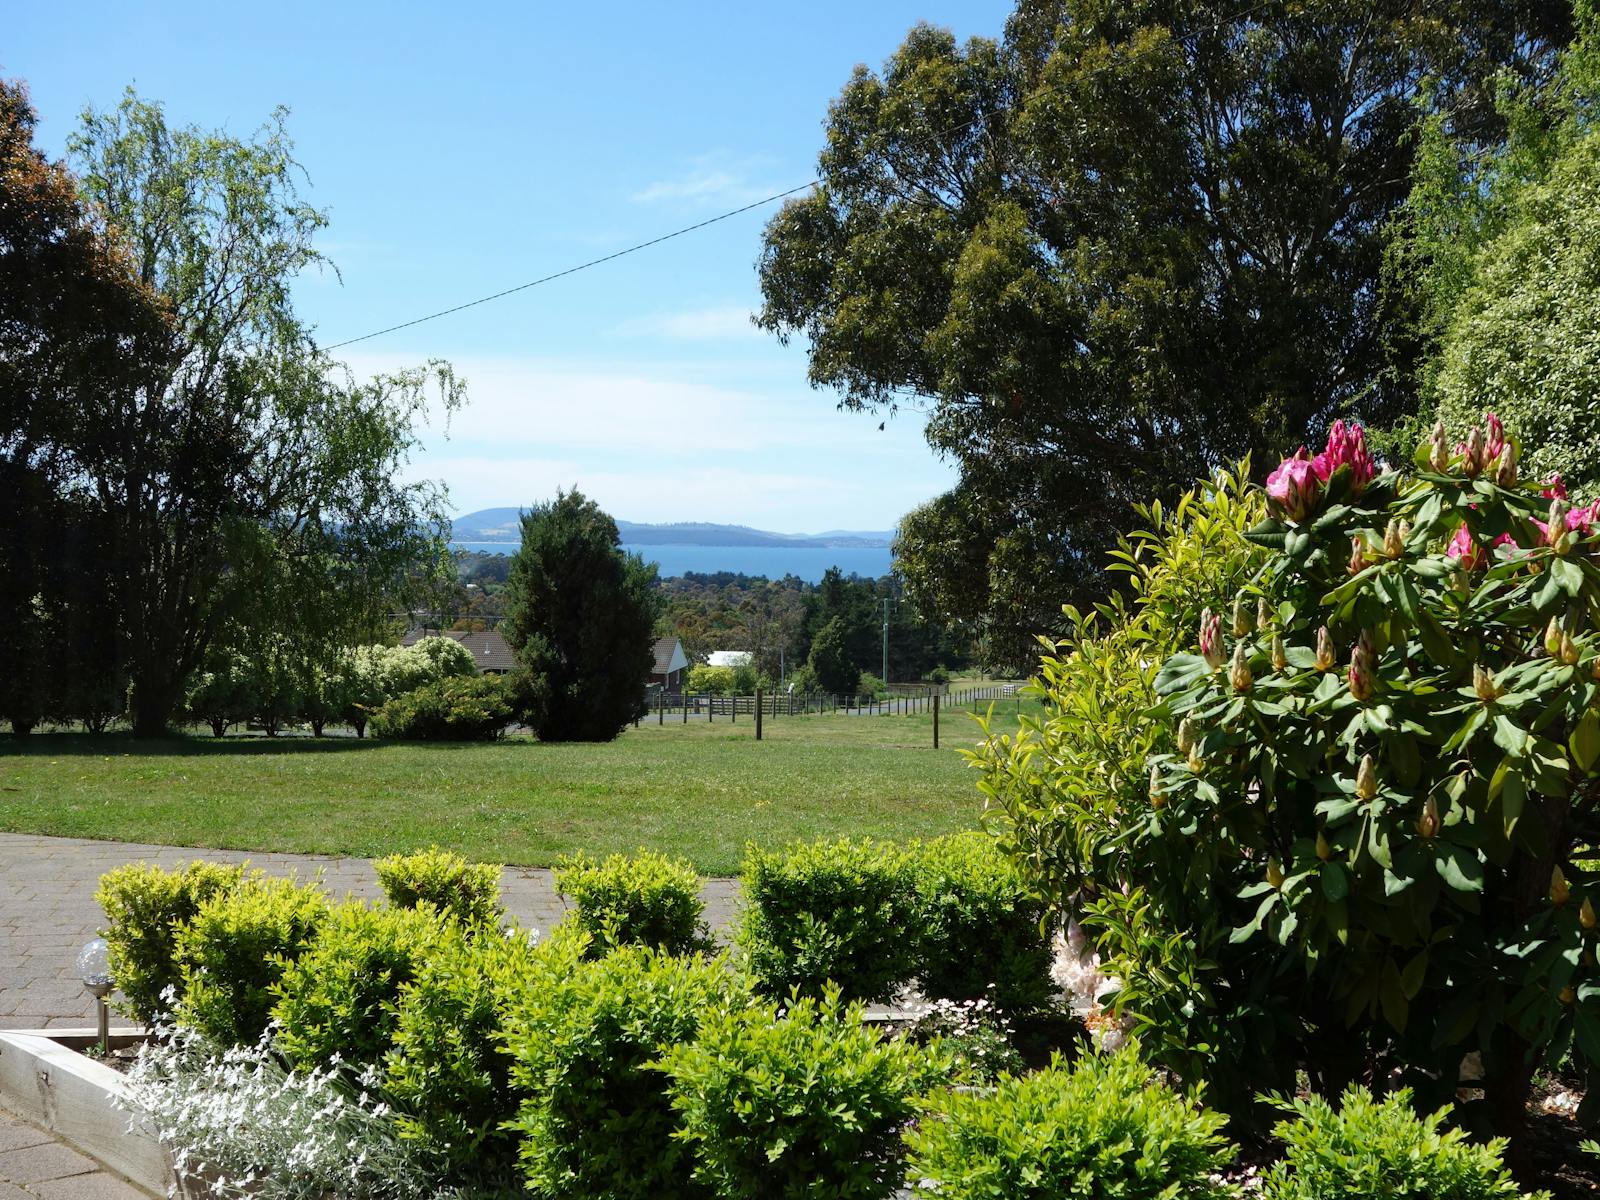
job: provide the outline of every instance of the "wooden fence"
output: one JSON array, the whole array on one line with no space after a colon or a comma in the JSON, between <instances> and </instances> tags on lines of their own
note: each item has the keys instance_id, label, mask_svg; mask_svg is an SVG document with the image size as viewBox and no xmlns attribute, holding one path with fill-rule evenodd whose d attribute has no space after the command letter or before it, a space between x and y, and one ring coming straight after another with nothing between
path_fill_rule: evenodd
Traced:
<instances>
[{"instance_id":1,"label":"wooden fence","mask_svg":"<svg viewBox=\"0 0 1600 1200\"><path fill-rule=\"evenodd\" d=\"M783 692L736 695L674 693L654 688L647 696L648 712L634 724L652 720L661 725L694 721L737 723L742 718L755 724L755 737L760 740L763 721L815 715L842 715L859 716L932 714L933 720L933 745L939 745L939 713L957 708L979 712L986 706L1009 701L1020 710L1020 682L998 682L960 687L898 687L878 696Z\"/></svg>"}]
</instances>

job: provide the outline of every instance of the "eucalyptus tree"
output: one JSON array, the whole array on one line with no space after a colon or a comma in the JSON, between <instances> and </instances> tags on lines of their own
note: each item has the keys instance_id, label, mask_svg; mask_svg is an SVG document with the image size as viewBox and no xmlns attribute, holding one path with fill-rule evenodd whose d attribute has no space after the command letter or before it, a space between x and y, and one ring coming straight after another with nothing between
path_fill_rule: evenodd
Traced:
<instances>
[{"instance_id":1,"label":"eucalyptus tree","mask_svg":"<svg viewBox=\"0 0 1600 1200\"><path fill-rule=\"evenodd\" d=\"M1473 141L1498 136L1492 92L1501 75L1541 76L1570 32L1569 7L1532 0L1279 0L1223 6L1198 0L1023 0L999 37L958 43L949 33L919 24L879 73L859 67L830 107L817 189L788 203L768 226L759 266L765 329L805 339L812 383L839 391L843 406L882 414L908 402L926 409L929 444L961 467L959 488L901 529L899 555L921 598L946 617L980 616L1008 648L1059 622L1060 604L1101 594L1103 554L1138 502L1169 493L1220 464L1300 441L1338 412L1381 425L1413 406L1413 348L1388 337L1406 293L1380 286L1386 223L1407 192L1413 132L1431 105ZM968 544L960 554L934 543L949 537Z\"/></svg>"}]
</instances>

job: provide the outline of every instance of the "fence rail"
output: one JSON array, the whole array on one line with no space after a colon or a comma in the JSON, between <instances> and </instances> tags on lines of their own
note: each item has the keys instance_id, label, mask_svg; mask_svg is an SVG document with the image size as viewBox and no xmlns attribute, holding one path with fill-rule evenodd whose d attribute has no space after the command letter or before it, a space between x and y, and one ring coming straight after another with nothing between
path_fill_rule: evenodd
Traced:
<instances>
[{"instance_id":1,"label":"fence rail","mask_svg":"<svg viewBox=\"0 0 1600 1200\"><path fill-rule=\"evenodd\" d=\"M735 723L742 717L753 720L758 712L765 719L814 715L909 715L934 712L936 705L946 710L971 707L976 712L985 704L1004 701L1019 702L1020 682L997 682L965 687L946 688L938 687L914 688L901 687L881 695L777 692L747 695L671 692L654 688L647 697L648 713L637 723L653 718L657 723L724 720Z\"/></svg>"}]
</instances>

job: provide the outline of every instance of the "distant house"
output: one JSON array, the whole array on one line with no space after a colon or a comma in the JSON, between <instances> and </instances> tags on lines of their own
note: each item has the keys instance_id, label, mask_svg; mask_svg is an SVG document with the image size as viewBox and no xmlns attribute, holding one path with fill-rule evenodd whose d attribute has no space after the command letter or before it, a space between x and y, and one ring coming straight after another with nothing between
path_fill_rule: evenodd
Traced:
<instances>
[{"instance_id":1,"label":"distant house","mask_svg":"<svg viewBox=\"0 0 1600 1200\"><path fill-rule=\"evenodd\" d=\"M401 645L410 646L427 636L442 636L451 638L459 642L471 652L481 674L507 674L516 668L514 653L506 640L498 631L471 632L450 630L427 630L411 629L401 639Z\"/></svg>"},{"instance_id":2,"label":"distant house","mask_svg":"<svg viewBox=\"0 0 1600 1200\"><path fill-rule=\"evenodd\" d=\"M680 639L668 636L656 639L654 650L654 668L649 678L650 685L663 688L669 692L682 692L685 676L689 663Z\"/></svg>"},{"instance_id":3,"label":"distant house","mask_svg":"<svg viewBox=\"0 0 1600 1200\"><path fill-rule=\"evenodd\" d=\"M715 667L725 667L733 669L749 666L753 659L753 653L746 651L719 650L711 652L708 657L708 665Z\"/></svg>"}]
</instances>

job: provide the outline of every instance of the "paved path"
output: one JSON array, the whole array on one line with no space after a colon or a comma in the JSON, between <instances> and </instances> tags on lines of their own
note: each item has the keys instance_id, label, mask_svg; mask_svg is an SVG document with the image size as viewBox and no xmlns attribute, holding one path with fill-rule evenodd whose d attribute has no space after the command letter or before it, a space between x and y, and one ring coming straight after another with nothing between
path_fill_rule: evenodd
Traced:
<instances>
[{"instance_id":1,"label":"paved path","mask_svg":"<svg viewBox=\"0 0 1600 1200\"><path fill-rule=\"evenodd\" d=\"M381 897L369 859L191 849L0 833L0 1028L43 1028L92 1025L94 1006L75 973L77 949L99 934L105 917L93 898L100 875L116 867L139 860L172 868L196 858L233 863L247 861L273 875L295 873L307 879L319 872L329 893L373 899ZM507 866L502 878L502 898L508 913L524 925L546 930L561 920L565 911L549 870ZM737 882L711 879L704 889L707 919L715 929L728 924L735 910ZM0 1200L19 1200L1 1185Z\"/></svg>"},{"instance_id":2,"label":"paved path","mask_svg":"<svg viewBox=\"0 0 1600 1200\"><path fill-rule=\"evenodd\" d=\"M50 1135L0 1110L0 1200L149 1200L144 1192L100 1168L96 1162L54 1140Z\"/></svg>"}]
</instances>

